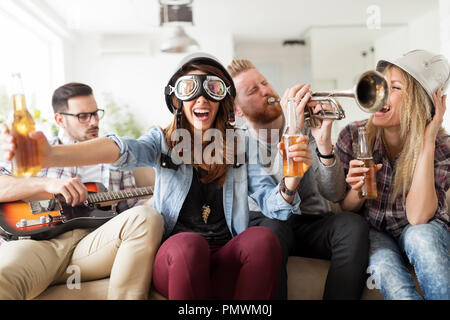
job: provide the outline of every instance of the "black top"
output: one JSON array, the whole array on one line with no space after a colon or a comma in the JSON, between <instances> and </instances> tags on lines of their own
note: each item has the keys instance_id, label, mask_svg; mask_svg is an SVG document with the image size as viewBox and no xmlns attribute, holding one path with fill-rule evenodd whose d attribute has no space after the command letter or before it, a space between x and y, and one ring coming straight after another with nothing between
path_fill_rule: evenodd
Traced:
<instances>
[{"instance_id":1,"label":"black top","mask_svg":"<svg viewBox=\"0 0 450 320\"><path fill-rule=\"evenodd\" d=\"M198 171L194 169L193 176L190 188L182 207L176 224L171 234L172 235L182 232L194 232L200 234L207 240L210 245L223 245L229 241L232 237L225 219L223 203L223 188L217 188L217 181L215 181L205 184L199 180L207 172L202 169Z\"/></svg>"}]
</instances>

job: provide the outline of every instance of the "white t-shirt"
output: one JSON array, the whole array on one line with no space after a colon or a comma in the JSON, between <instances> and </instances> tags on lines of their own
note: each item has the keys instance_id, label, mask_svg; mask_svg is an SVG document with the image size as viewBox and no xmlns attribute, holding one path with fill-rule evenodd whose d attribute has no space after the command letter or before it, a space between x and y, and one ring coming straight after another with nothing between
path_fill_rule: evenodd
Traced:
<instances>
[{"instance_id":1,"label":"white t-shirt","mask_svg":"<svg viewBox=\"0 0 450 320\"><path fill-rule=\"evenodd\" d=\"M90 183L88 182L97 183L102 183L102 179L101 172L102 172L101 165L97 164L97 165L84 166L80 167L77 168L77 175L81 180L84 183Z\"/></svg>"}]
</instances>

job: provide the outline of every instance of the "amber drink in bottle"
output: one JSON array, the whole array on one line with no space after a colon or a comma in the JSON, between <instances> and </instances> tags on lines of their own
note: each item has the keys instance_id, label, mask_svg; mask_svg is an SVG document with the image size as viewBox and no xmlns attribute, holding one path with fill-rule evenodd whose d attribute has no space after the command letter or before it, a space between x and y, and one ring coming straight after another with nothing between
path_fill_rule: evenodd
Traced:
<instances>
[{"instance_id":1,"label":"amber drink in bottle","mask_svg":"<svg viewBox=\"0 0 450 320\"><path fill-rule=\"evenodd\" d=\"M307 169L308 169L306 164L302 162L298 162L288 157L289 151L289 147L294 144L297 143L297 139L302 135L301 131L298 127L297 119L296 114L296 102L295 98L288 98L287 119L287 127L284 133L282 139L283 151L283 176L288 177L302 177Z\"/></svg>"},{"instance_id":2,"label":"amber drink in bottle","mask_svg":"<svg viewBox=\"0 0 450 320\"><path fill-rule=\"evenodd\" d=\"M12 98L14 110L14 119L12 125L12 135L15 137L16 145L15 155L13 159L13 175L18 176L28 177L39 173L41 168L40 161L40 148L38 142L28 137L29 133L35 131L35 123L32 117L28 111L26 105L25 97L23 89L21 77L19 73L12 74L13 86L13 91Z\"/></svg>"},{"instance_id":3,"label":"amber drink in bottle","mask_svg":"<svg viewBox=\"0 0 450 320\"><path fill-rule=\"evenodd\" d=\"M358 195L360 199L373 199L377 198L377 194L376 173L375 163L373 159L371 151L368 145L367 138L366 128L361 126L358 130L358 152L357 159L364 162L364 167L370 169L364 175L364 184L359 191Z\"/></svg>"}]
</instances>

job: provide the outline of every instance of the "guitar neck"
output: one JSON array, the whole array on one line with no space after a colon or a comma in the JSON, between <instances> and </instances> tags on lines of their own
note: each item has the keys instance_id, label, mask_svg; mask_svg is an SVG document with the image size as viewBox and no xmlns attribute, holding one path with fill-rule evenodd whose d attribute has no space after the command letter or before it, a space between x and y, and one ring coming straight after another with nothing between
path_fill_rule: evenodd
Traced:
<instances>
[{"instance_id":1,"label":"guitar neck","mask_svg":"<svg viewBox=\"0 0 450 320\"><path fill-rule=\"evenodd\" d=\"M138 188L119 191L101 192L96 193L92 193L88 195L88 202L93 203L113 202L125 200L135 198L140 198L148 196L153 194L153 187L143 187L142 188Z\"/></svg>"}]
</instances>

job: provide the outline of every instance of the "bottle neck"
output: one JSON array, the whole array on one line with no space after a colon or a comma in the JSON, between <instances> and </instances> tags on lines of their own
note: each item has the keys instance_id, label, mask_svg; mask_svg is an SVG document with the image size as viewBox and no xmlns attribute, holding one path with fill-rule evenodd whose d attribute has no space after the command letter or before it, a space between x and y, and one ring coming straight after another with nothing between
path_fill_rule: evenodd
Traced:
<instances>
[{"instance_id":1,"label":"bottle neck","mask_svg":"<svg viewBox=\"0 0 450 320\"><path fill-rule=\"evenodd\" d=\"M296 103L295 99L289 98L288 101L287 111L286 122L286 129L284 134L289 135L294 135L299 134L301 133L298 127L298 124L296 110Z\"/></svg>"},{"instance_id":2,"label":"bottle neck","mask_svg":"<svg viewBox=\"0 0 450 320\"><path fill-rule=\"evenodd\" d=\"M369 147L367 136L367 134L365 128L359 128L358 133L358 159L368 159L372 158L372 153Z\"/></svg>"},{"instance_id":3,"label":"bottle neck","mask_svg":"<svg viewBox=\"0 0 450 320\"><path fill-rule=\"evenodd\" d=\"M14 111L16 112L23 111L21 112L27 111L25 96L22 94L13 94L12 100L13 98L13 103Z\"/></svg>"}]
</instances>

